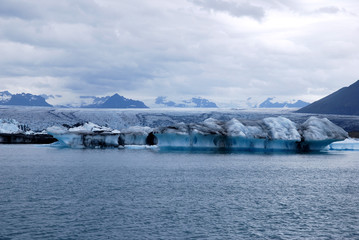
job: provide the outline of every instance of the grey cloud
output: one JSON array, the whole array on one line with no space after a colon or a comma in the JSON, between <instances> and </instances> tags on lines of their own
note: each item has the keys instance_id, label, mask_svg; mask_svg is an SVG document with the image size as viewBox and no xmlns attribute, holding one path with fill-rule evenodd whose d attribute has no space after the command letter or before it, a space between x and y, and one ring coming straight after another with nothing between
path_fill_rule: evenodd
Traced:
<instances>
[{"instance_id":1,"label":"grey cloud","mask_svg":"<svg viewBox=\"0 0 359 240\"><path fill-rule=\"evenodd\" d=\"M204 8L205 9L210 9L210 10L226 12L231 15L235 17L250 17L256 20L260 20L264 17L265 13L264 8L253 5L248 2L239 3L220 0L193 0L194 3Z\"/></svg>"},{"instance_id":2,"label":"grey cloud","mask_svg":"<svg viewBox=\"0 0 359 240\"><path fill-rule=\"evenodd\" d=\"M338 7L332 6L328 6L330 7L326 7L320 8L314 11L314 12L318 13L322 13L335 14L341 11Z\"/></svg>"},{"instance_id":3,"label":"grey cloud","mask_svg":"<svg viewBox=\"0 0 359 240\"><path fill-rule=\"evenodd\" d=\"M328 26L326 20L301 25L301 21L310 23L311 19L321 20L322 14L315 14L310 16L298 14L293 9L301 10L300 1L269 0L238 1L234 2L214 0L189 2L185 0L171 1L164 0L152 1L130 0L118 1L102 0L98 1L78 0L50 1L46 0L28 1L21 0L15 1L4 0L0 8L7 5L0 12L0 85L8 90L18 89L23 86L32 91L49 94L60 94L67 97L70 92L76 95L108 95L115 92L134 98L153 97L164 95L186 98L198 95L212 99L217 98L243 98L265 95L286 95L290 96L305 95L308 89L334 89L355 80L359 56L357 22L347 18L340 19L341 14L333 15L339 23ZM200 8L227 13L238 18L228 23L214 14L208 14ZM317 4L307 6L308 11L318 8ZM260 21L247 21L243 15ZM349 9L348 6L337 5L339 9ZM336 79L344 79L348 81L339 83ZM324 4L325 11L335 12L335 9L326 9ZM26 14L22 6L30 9Z\"/></svg>"},{"instance_id":4,"label":"grey cloud","mask_svg":"<svg viewBox=\"0 0 359 240\"><path fill-rule=\"evenodd\" d=\"M313 11L312 14L336 14L340 13L349 15L353 16L357 16L357 13L350 11L352 10L348 10L345 8L341 8L334 6L329 6L325 7L319 8Z\"/></svg>"},{"instance_id":5,"label":"grey cloud","mask_svg":"<svg viewBox=\"0 0 359 240\"><path fill-rule=\"evenodd\" d=\"M0 16L11 18L12 17L21 18L26 20L36 18L40 13L40 9L38 8L34 8L33 5L28 2L15 1L7 0L2 0L0 7Z\"/></svg>"}]
</instances>

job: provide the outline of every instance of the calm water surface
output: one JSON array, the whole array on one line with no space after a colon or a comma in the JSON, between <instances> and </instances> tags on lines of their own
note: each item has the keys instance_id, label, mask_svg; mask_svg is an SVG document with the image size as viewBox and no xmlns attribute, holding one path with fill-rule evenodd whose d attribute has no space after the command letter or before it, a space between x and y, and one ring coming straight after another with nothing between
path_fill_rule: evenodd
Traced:
<instances>
[{"instance_id":1,"label":"calm water surface","mask_svg":"<svg viewBox=\"0 0 359 240\"><path fill-rule=\"evenodd\" d=\"M359 239L359 152L335 152L327 154L257 154L163 153L152 150L131 150L127 149L87 150L59 149L46 146L22 145L0 145L0 239Z\"/></svg>"}]
</instances>

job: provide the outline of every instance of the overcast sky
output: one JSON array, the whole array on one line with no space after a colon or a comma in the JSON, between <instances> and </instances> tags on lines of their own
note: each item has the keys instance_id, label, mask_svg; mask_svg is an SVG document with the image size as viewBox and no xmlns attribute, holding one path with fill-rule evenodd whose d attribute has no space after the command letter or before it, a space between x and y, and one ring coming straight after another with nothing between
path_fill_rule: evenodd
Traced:
<instances>
[{"instance_id":1,"label":"overcast sky","mask_svg":"<svg viewBox=\"0 0 359 240\"><path fill-rule=\"evenodd\" d=\"M276 96L283 99L302 99L311 102L359 79L359 2L355 0L332 1L328 0L187 0L155 0L151 1L137 0L63 0L59 1L45 0L0 0L0 90L8 90L13 93L28 92L35 94L61 94L66 101L81 95L110 95L116 92L126 97L143 100L163 96L175 99L184 99L194 96L201 96L217 102L234 102L251 97L255 98Z\"/></svg>"}]
</instances>

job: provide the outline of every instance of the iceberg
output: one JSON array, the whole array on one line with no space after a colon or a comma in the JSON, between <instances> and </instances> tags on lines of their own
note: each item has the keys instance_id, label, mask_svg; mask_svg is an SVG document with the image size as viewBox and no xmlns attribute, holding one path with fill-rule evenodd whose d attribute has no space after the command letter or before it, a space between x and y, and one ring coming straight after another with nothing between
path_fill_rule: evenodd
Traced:
<instances>
[{"instance_id":1,"label":"iceberg","mask_svg":"<svg viewBox=\"0 0 359 240\"><path fill-rule=\"evenodd\" d=\"M329 150L346 151L359 151L359 141L358 139L348 138L343 141L339 142L334 142L329 145Z\"/></svg>"},{"instance_id":2,"label":"iceberg","mask_svg":"<svg viewBox=\"0 0 359 240\"><path fill-rule=\"evenodd\" d=\"M155 130L154 134L157 139L159 148L186 149L203 149L210 148L239 151L296 151L300 152L319 151L323 149L332 142L344 140L348 137L347 132L334 124L327 119L321 119L312 117L302 124L298 125L286 118L282 117L269 117L259 121L251 122L245 125L237 119L233 119L227 122L220 121L210 118L199 124L186 124L182 123L169 127L163 127Z\"/></svg>"},{"instance_id":3,"label":"iceberg","mask_svg":"<svg viewBox=\"0 0 359 240\"><path fill-rule=\"evenodd\" d=\"M161 149L214 149L234 151L295 151L299 152L318 151L323 149L328 145L336 141L342 141L348 137L348 133L325 118L321 119L315 117L311 117L302 124L297 124L284 117L269 117L258 121L249 121L243 122L234 118L228 121L218 120L213 118L209 118L200 123L191 123L187 124L182 122L171 126L154 128L139 126L133 126L120 131L105 127L100 126L90 122L74 126L55 126L47 128L47 132L54 136L63 145L75 148L93 148L116 147L127 146L133 149L137 146L157 146Z\"/></svg>"},{"instance_id":4,"label":"iceberg","mask_svg":"<svg viewBox=\"0 0 359 240\"><path fill-rule=\"evenodd\" d=\"M312 116L301 125L299 130L302 136L303 140L301 146L304 151L308 150L317 150L315 151L321 150L333 142L342 141L349 137L346 131L340 127L336 125L326 118L319 119L319 118Z\"/></svg>"},{"instance_id":5,"label":"iceberg","mask_svg":"<svg viewBox=\"0 0 359 240\"><path fill-rule=\"evenodd\" d=\"M57 140L53 138L44 131L40 132L35 132L29 129L27 125L22 125L17 121L13 119L0 119L0 143L13 144L45 144L52 143Z\"/></svg>"},{"instance_id":6,"label":"iceberg","mask_svg":"<svg viewBox=\"0 0 359 240\"><path fill-rule=\"evenodd\" d=\"M57 139L59 142L58 146L64 146L74 148L105 148L112 147L135 146L155 145L157 144L155 136L153 134L153 129L149 127L133 126L121 131L112 129L107 127L100 126L90 122L82 124L77 124L74 126L54 126L47 128L47 132Z\"/></svg>"},{"instance_id":7,"label":"iceberg","mask_svg":"<svg viewBox=\"0 0 359 240\"><path fill-rule=\"evenodd\" d=\"M0 133L13 134L18 133L22 133L25 132L21 129L19 127L20 123L13 119L0 119Z\"/></svg>"},{"instance_id":8,"label":"iceberg","mask_svg":"<svg viewBox=\"0 0 359 240\"><path fill-rule=\"evenodd\" d=\"M60 146L65 146L73 148L97 148L118 147L121 142L120 137L120 132L107 127L102 127L93 123L89 122L81 125L78 125L68 128L64 126L55 126L47 128L47 132L59 141Z\"/></svg>"}]
</instances>

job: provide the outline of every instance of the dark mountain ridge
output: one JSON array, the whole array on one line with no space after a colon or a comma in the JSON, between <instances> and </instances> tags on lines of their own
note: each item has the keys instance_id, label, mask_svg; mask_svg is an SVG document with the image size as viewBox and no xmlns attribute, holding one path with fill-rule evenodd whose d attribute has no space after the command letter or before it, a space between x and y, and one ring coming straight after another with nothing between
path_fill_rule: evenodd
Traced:
<instances>
[{"instance_id":1,"label":"dark mountain ridge","mask_svg":"<svg viewBox=\"0 0 359 240\"><path fill-rule=\"evenodd\" d=\"M97 102L93 104L83 106L81 107L88 108L148 108L142 101L129 99L122 96L116 93L114 95L102 98L94 98ZM100 99L99 100L99 101L96 100Z\"/></svg>"},{"instance_id":2,"label":"dark mountain ridge","mask_svg":"<svg viewBox=\"0 0 359 240\"><path fill-rule=\"evenodd\" d=\"M301 108L308 105L310 104L301 100L297 100L297 101L293 103L287 102L273 102L274 98L267 98L265 101L258 105L258 108Z\"/></svg>"},{"instance_id":3,"label":"dark mountain ridge","mask_svg":"<svg viewBox=\"0 0 359 240\"><path fill-rule=\"evenodd\" d=\"M298 110L297 112L302 113L310 113L327 114L350 115L359 115L359 80L347 87L344 87L333 93L309 105Z\"/></svg>"},{"instance_id":4,"label":"dark mountain ridge","mask_svg":"<svg viewBox=\"0 0 359 240\"><path fill-rule=\"evenodd\" d=\"M44 98L42 96L30 94L31 93L12 94L7 91L2 91L4 92L0 92L0 104L3 105L10 105L29 106L37 106L52 107L52 105L48 104Z\"/></svg>"}]
</instances>

